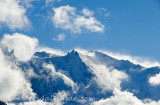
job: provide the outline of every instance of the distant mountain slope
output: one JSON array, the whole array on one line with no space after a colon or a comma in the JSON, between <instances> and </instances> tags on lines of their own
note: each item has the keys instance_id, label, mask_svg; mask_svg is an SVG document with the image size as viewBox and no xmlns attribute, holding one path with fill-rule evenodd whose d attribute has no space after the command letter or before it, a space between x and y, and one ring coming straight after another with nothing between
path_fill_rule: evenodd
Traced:
<instances>
[{"instance_id":1,"label":"distant mountain slope","mask_svg":"<svg viewBox=\"0 0 160 105\"><path fill-rule=\"evenodd\" d=\"M52 102L54 95L64 91L67 95L67 97L75 97L81 100L68 100L63 103L65 105L80 105L85 104L87 105L93 101L97 101L101 99L105 99L111 97L114 93L112 92L116 89L133 93L137 98L142 99L151 99L156 101L160 100L160 94L156 91L159 91L160 87L159 85L155 86L150 85L148 81L149 77L153 76L160 72L160 67L145 68L140 65L133 64L132 62L125 60L118 60L100 52L96 51L90 51L86 54L73 50L65 55L63 56L59 56L51 54L44 52L36 52L30 60L26 62L22 62L17 59L14 55L14 51L8 51L7 47L0 45L2 51L8 60L12 65L16 65L21 70L24 75L26 80L31 84L31 88L36 95L37 99L42 97L45 98L49 98L46 102ZM81 97L90 97L95 99L93 100L82 100ZM19 103L23 101L19 99L20 100L13 101ZM24 101L29 101L28 99Z\"/></svg>"},{"instance_id":2,"label":"distant mountain slope","mask_svg":"<svg viewBox=\"0 0 160 105\"><path fill-rule=\"evenodd\" d=\"M134 93L134 95L141 99L145 99L148 98L153 100L157 100L157 102L160 98L160 94L157 93L158 89L160 89L160 86L151 86L148 82L149 77L150 77L156 74L160 73L160 69L159 67L145 68L139 65L134 64L129 61L123 60L118 60L100 52L95 51L95 52L92 51L87 53L93 53L91 54L85 55L81 54L81 57L85 63L91 62L97 64L102 64L106 66L114 68L120 71L124 71L129 77L127 81L122 82L121 86L122 90L127 90L133 93Z\"/></svg>"}]
</instances>

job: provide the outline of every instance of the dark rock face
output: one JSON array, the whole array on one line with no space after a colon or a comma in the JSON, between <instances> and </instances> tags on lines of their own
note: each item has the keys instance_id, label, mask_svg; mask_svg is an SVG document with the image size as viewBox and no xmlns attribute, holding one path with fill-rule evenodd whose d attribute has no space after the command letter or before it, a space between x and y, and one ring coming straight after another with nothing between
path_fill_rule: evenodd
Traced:
<instances>
[{"instance_id":1,"label":"dark rock face","mask_svg":"<svg viewBox=\"0 0 160 105\"><path fill-rule=\"evenodd\" d=\"M0 105L8 105L4 102L0 101Z\"/></svg>"}]
</instances>

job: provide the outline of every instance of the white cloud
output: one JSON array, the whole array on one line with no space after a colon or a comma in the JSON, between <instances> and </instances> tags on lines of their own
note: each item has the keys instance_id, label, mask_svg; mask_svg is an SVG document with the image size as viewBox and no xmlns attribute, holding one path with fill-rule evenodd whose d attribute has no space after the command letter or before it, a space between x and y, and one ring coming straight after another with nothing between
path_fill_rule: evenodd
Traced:
<instances>
[{"instance_id":1,"label":"white cloud","mask_svg":"<svg viewBox=\"0 0 160 105\"><path fill-rule=\"evenodd\" d=\"M17 60L23 61L27 61L31 59L34 54L34 53L38 51L39 52L46 51L44 52L52 54L56 55L61 56L65 55L65 52L61 51L63 50L55 49L43 46L40 46L38 42L38 39L34 38L35 37L30 37L26 35L19 33L12 33L14 34L9 35L11 34L5 34L1 40L1 43L9 48L9 50L14 50L14 55L19 59Z\"/></svg>"},{"instance_id":2,"label":"white cloud","mask_svg":"<svg viewBox=\"0 0 160 105\"><path fill-rule=\"evenodd\" d=\"M102 99L98 101L92 103L91 105L160 105L160 102L153 101L149 100L146 102L141 100L136 97L131 93L126 91L123 92L117 89L114 90L114 95L111 97L106 99Z\"/></svg>"},{"instance_id":3,"label":"white cloud","mask_svg":"<svg viewBox=\"0 0 160 105\"><path fill-rule=\"evenodd\" d=\"M113 68L105 67L107 66L100 64L98 61L97 63L95 58L94 60L94 53L92 53L88 52L87 54L86 52L87 56L80 55L81 59L87 64L95 75L95 78L94 79L98 85L99 85L102 90L107 91L111 91L115 89L116 88L120 89L121 80L122 82L125 78L125 81L128 77L129 76L125 73L117 70ZM85 54L85 49L83 52L79 52Z\"/></svg>"},{"instance_id":4,"label":"white cloud","mask_svg":"<svg viewBox=\"0 0 160 105\"><path fill-rule=\"evenodd\" d=\"M107 91L111 91L116 88L120 89L120 87L121 81L126 80L128 76L123 72L119 71L115 69L107 68L107 67L103 65L99 65L95 64L91 66L94 68L92 68L96 76L94 79L99 86L104 90Z\"/></svg>"},{"instance_id":5,"label":"white cloud","mask_svg":"<svg viewBox=\"0 0 160 105\"><path fill-rule=\"evenodd\" d=\"M82 13L86 16L93 16L94 12L89 10L90 9L84 8L82 11Z\"/></svg>"},{"instance_id":6,"label":"white cloud","mask_svg":"<svg viewBox=\"0 0 160 105\"><path fill-rule=\"evenodd\" d=\"M39 46L37 49L37 51L41 52L44 51L47 53L48 53L60 56L64 56L66 53L63 51L59 49L56 49L43 46Z\"/></svg>"},{"instance_id":7,"label":"white cloud","mask_svg":"<svg viewBox=\"0 0 160 105\"><path fill-rule=\"evenodd\" d=\"M30 79L34 77L34 78L38 78L39 76L35 73L33 69L27 69L29 70L25 71L24 75L28 78L26 79Z\"/></svg>"},{"instance_id":8,"label":"white cloud","mask_svg":"<svg viewBox=\"0 0 160 105\"><path fill-rule=\"evenodd\" d=\"M11 35L9 34L5 34L2 39L1 42L2 44L6 45L9 49L10 50L14 50L14 53L17 58L21 61L26 61L30 59L35 52L35 48L36 48L38 44L38 40L36 38L32 38L23 34L17 33L15 33Z\"/></svg>"},{"instance_id":9,"label":"white cloud","mask_svg":"<svg viewBox=\"0 0 160 105\"><path fill-rule=\"evenodd\" d=\"M65 100L65 97L66 99L68 95L69 94L64 91L60 92L58 92L54 98L53 100L53 104L51 105L63 105Z\"/></svg>"},{"instance_id":10,"label":"white cloud","mask_svg":"<svg viewBox=\"0 0 160 105\"><path fill-rule=\"evenodd\" d=\"M30 24L30 23L26 15L25 16L26 11L25 8L20 5L19 4L19 0L0 0L0 27L2 27L4 25L8 27L13 30L16 29L23 29L29 26Z\"/></svg>"},{"instance_id":11,"label":"white cloud","mask_svg":"<svg viewBox=\"0 0 160 105\"><path fill-rule=\"evenodd\" d=\"M100 87L103 91L111 91L115 89L115 88L119 88L120 89L121 80L122 81L126 79L127 79L128 75L123 72L119 71L115 69L107 68L106 66L98 64L93 64L89 67L93 70L94 75L95 73L95 77L94 79L96 82Z\"/></svg>"},{"instance_id":12,"label":"white cloud","mask_svg":"<svg viewBox=\"0 0 160 105\"><path fill-rule=\"evenodd\" d=\"M1 50L0 48L0 51L0 80L0 100L9 101L10 101L16 98L16 97L19 98L27 99L34 98L35 96L35 95L32 91L30 84L28 83L24 77L22 72L15 66L17 65L13 65L12 67L11 63L8 62L10 61L7 61Z\"/></svg>"},{"instance_id":13,"label":"white cloud","mask_svg":"<svg viewBox=\"0 0 160 105\"><path fill-rule=\"evenodd\" d=\"M78 88L77 87L77 86L72 79L71 79L64 74L60 73L62 72L57 72L52 64L44 64L43 67L50 69L52 72L52 74L55 78L55 76L59 77L63 79L65 84L68 84L66 85L70 86L74 89Z\"/></svg>"},{"instance_id":14,"label":"white cloud","mask_svg":"<svg viewBox=\"0 0 160 105\"><path fill-rule=\"evenodd\" d=\"M160 73L159 73L155 75L151 77L150 77L148 82L152 85L154 86L159 85L160 85Z\"/></svg>"},{"instance_id":15,"label":"white cloud","mask_svg":"<svg viewBox=\"0 0 160 105\"><path fill-rule=\"evenodd\" d=\"M60 33L62 34L59 34L55 37L52 39L55 41L61 41L65 40L66 35L64 33Z\"/></svg>"},{"instance_id":16,"label":"white cloud","mask_svg":"<svg viewBox=\"0 0 160 105\"><path fill-rule=\"evenodd\" d=\"M60 28L67 30L68 30L73 33L81 33L83 29L87 30L91 32L103 32L104 30L104 25L100 23L100 22L95 19L95 17L91 16L91 15L90 12L91 14L90 10L86 9L88 10L82 10L85 11L84 15L85 16L78 14L75 7L72 7L68 5L66 6L62 6L57 8L53 8L53 9L55 13L53 17L52 18L53 24L54 22L55 27ZM90 16L86 17L85 15L88 15L89 14Z\"/></svg>"}]
</instances>

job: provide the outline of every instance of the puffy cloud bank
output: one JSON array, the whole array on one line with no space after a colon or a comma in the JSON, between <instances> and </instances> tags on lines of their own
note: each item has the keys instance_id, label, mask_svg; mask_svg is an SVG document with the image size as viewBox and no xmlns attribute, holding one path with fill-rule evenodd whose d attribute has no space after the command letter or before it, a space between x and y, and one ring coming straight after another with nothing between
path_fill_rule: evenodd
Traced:
<instances>
[{"instance_id":1,"label":"puffy cloud bank","mask_svg":"<svg viewBox=\"0 0 160 105\"><path fill-rule=\"evenodd\" d=\"M114 90L114 95L109 98L105 99L102 99L98 101L92 103L91 105L160 105L160 101L158 102L150 100L141 100L134 96L135 95L131 93L126 91L123 92L117 89Z\"/></svg>"},{"instance_id":2,"label":"puffy cloud bank","mask_svg":"<svg viewBox=\"0 0 160 105\"><path fill-rule=\"evenodd\" d=\"M57 55L64 55L64 52L60 50L47 47L41 46L39 45L38 40L37 38L31 37L28 36L20 33L15 33L11 34L5 34L1 40L1 43L9 48L9 50L14 50L14 54L18 59L18 60L22 61L26 61L30 60L36 51L45 51L45 52Z\"/></svg>"},{"instance_id":3,"label":"puffy cloud bank","mask_svg":"<svg viewBox=\"0 0 160 105\"><path fill-rule=\"evenodd\" d=\"M113 68L107 67L104 65L97 62L94 62L98 60L94 59L94 53L83 50L84 51L80 50L82 51L79 50L81 54L82 53L85 55L81 55L82 60L88 65L89 65L89 67L95 75L94 81L98 84L101 89L105 91L112 91L116 88L120 89L120 85L122 81L127 79L128 77L129 76L125 73L121 71L119 71Z\"/></svg>"},{"instance_id":4,"label":"puffy cloud bank","mask_svg":"<svg viewBox=\"0 0 160 105\"><path fill-rule=\"evenodd\" d=\"M13 30L16 29L23 29L29 26L30 24L30 22L27 17L25 13L26 13L26 9L22 6L21 6L19 2L21 1L19 0L0 0L0 27L4 26L3 25L8 27Z\"/></svg>"},{"instance_id":5,"label":"puffy cloud bank","mask_svg":"<svg viewBox=\"0 0 160 105\"><path fill-rule=\"evenodd\" d=\"M34 98L35 96L35 95L32 91L31 86L30 88L30 83L27 82L23 75L22 71L17 68L16 65L13 65L7 61L5 56L2 52L0 48L0 50L0 79L0 100L9 101L14 100L17 96L17 98L21 98L25 99Z\"/></svg>"},{"instance_id":6,"label":"puffy cloud bank","mask_svg":"<svg viewBox=\"0 0 160 105\"><path fill-rule=\"evenodd\" d=\"M30 59L31 59L32 56L35 52L35 50L38 44L38 40L36 38L32 38L23 34L17 33L15 33L11 35L9 34L5 34L3 38L1 39L1 43L5 45L10 49L8 50L14 50L14 53L17 58L21 61L26 61Z\"/></svg>"},{"instance_id":7,"label":"puffy cloud bank","mask_svg":"<svg viewBox=\"0 0 160 105\"><path fill-rule=\"evenodd\" d=\"M111 91L115 89L116 88L120 89L120 85L123 80L127 79L128 75L123 72L117 70L115 69L105 67L107 66L94 64L91 66L90 66L96 76L94 79L96 82L100 87L101 88L103 89L101 90L107 91Z\"/></svg>"},{"instance_id":8,"label":"puffy cloud bank","mask_svg":"<svg viewBox=\"0 0 160 105\"><path fill-rule=\"evenodd\" d=\"M88 9L84 9L82 10L82 14L79 14L76 9L75 7L72 7L68 5L66 6L60 6L62 7L53 8L54 12L54 14L52 18L53 24L54 22L55 27L60 28L66 30L68 30L73 33L82 33L80 32L84 29L91 32L103 32L104 30L104 25L102 24L93 17L93 12Z\"/></svg>"},{"instance_id":9,"label":"puffy cloud bank","mask_svg":"<svg viewBox=\"0 0 160 105\"><path fill-rule=\"evenodd\" d=\"M159 85L160 85L160 73L159 73L155 75L150 77L149 79L149 83L154 86Z\"/></svg>"}]
</instances>

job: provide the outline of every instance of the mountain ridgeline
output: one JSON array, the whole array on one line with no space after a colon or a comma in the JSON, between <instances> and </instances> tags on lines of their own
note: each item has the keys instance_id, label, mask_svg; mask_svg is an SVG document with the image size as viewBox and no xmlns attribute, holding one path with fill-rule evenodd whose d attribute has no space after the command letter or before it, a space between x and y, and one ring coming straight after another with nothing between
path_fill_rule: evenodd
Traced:
<instances>
[{"instance_id":1,"label":"mountain ridgeline","mask_svg":"<svg viewBox=\"0 0 160 105\"><path fill-rule=\"evenodd\" d=\"M73 50L65 55L63 56L59 56L55 54L51 54L44 51L42 52L36 52L30 60L26 62L22 62L17 59L14 56L14 51L8 52L7 53L7 48L2 48L1 46L2 51L7 58L8 58L10 62L15 62L15 63L22 71L25 75L25 78L30 82L32 90L36 95L37 98L46 97L50 97L54 94L59 92L62 91L69 92L68 97L92 97L96 100L99 100L103 98L105 99L112 96L113 95L113 91L112 90L104 91L98 84L96 80L95 79L96 75L93 71L92 65L88 64L91 63L95 65L93 66L99 65L103 65L109 68L113 68L109 70L111 71L115 69L128 75L128 77L126 80L122 80L120 84L120 87L122 91L128 91L132 93L138 98L143 100L144 99L160 100L160 94L156 92L160 89L160 86L153 86L149 84L148 79L150 76L154 76L160 72L160 68L159 67L155 67L147 68L140 66L142 65L134 64L127 60L119 60L115 58L113 58L101 52L96 51L92 51L88 52L94 54L94 56L90 56L77 51ZM64 105L82 105L82 101L72 100L68 100L64 102ZM32 71L34 75L30 76L28 74L28 70L34 70ZM21 100L16 100L16 102L21 102ZM89 103L89 100L84 102L85 103ZM51 67L47 65L52 65L54 68ZM102 77L105 82L105 78ZM51 100L46 100L49 101L53 101Z\"/></svg>"}]
</instances>

